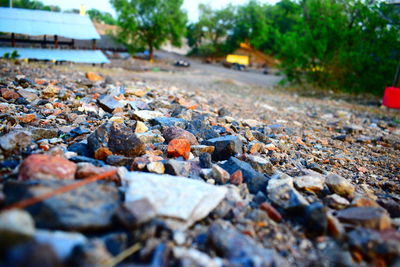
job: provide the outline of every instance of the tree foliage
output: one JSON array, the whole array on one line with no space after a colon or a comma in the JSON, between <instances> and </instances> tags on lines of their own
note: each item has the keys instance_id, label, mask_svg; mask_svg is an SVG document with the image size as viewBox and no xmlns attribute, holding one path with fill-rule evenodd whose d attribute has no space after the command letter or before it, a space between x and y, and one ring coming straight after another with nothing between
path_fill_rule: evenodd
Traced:
<instances>
[{"instance_id":1,"label":"tree foliage","mask_svg":"<svg viewBox=\"0 0 400 267\"><path fill-rule=\"evenodd\" d=\"M158 49L165 41L170 40L172 44L177 46L181 44L181 37L183 36L187 19L186 14L181 9L184 0L111 0L118 14L118 19L117 24L121 27L117 35L118 40L125 44L131 52L142 51L148 48L150 55L152 61L154 49Z\"/></svg>"},{"instance_id":2,"label":"tree foliage","mask_svg":"<svg viewBox=\"0 0 400 267\"><path fill-rule=\"evenodd\" d=\"M244 42L261 51L273 55L281 60L281 68L290 82L313 85L323 88L336 89L357 92L370 92L378 94L382 93L385 86L390 84L400 58L400 10L381 1L361 0L282 0L273 5L261 4L255 0L251 0L244 5L228 8L232 11L229 16L217 18L219 10L213 10L200 7L201 16L198 22L189 25L188 30L189 45L196 51L215 56L219 52L230 52L235 50ZM219 32L218 43L211 33ZM220 31L221 25L229 25ZM215 23L221 20L225 23Z\"/></svg>"},{"instance_id":3,"label":"tree foliage","mask_svg":"<svg viewBox=\"0 0 400 267\"><path fill-rule=\"evenodd\" d=\"M91 20L95 20L102 23L110 25L115 25L117 24L117 20L114 18L113 18L111 14L107 12L103 12L93 8L87 11L87 13Z\"/></svg>"},{"instance_id":4,"label":"tree foliage","mask_svg":"<svg viewBox=\"0 0 400 267\"><path fill-rule=\"evenodd\" d=\"M46 5L41 2L42 1L32 0L13 0L11 5L15 8L33 9L38 10L44 10L48 11L59 12L61 11L60 7L52 5ZM3 7L9 7L9 1L11 0L0 0L0 6Z\"/></svg>"}]
</instances>

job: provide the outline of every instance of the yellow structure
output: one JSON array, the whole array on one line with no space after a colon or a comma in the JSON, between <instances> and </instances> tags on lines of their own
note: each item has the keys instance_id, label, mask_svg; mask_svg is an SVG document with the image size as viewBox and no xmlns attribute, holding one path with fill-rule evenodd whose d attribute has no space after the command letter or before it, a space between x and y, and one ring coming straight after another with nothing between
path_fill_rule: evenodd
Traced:
<instances>
[{"instance_id":1,"label":"yellow structure","mask_svg":"<svg viewBox=\"0 0 400 267\"><path fill-rule=\"evenodd\" d=\"M230 63L237 63L243 65L248 65L249 63L249 58L248 56L238 55L230 54L228 55L227 56L226 61Z\"/></svg>"},{"instance_id":2,"label":"yellow structure","mask_svg":"<svg viewBox=\"0 0 400 267\"><path fill-rule=\"evenodd\" d=\"M80 14L81 16L85 16L86 14L86 6L82 4L80 6Z\"/></svg>"}]
</instances>

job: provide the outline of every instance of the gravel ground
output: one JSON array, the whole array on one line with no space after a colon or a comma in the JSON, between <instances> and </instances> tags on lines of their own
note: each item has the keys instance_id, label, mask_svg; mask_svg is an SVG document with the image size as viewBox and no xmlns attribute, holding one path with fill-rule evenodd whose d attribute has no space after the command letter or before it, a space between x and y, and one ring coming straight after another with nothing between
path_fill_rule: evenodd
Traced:
<instances>
[{"instance_id":1,"label":"gravel ground","mask_svg":"<svg viewBox=\"0 0 400 267\"><path fill-rule=\"evenodd\" d=\"M2 250L0 266L278 266L398 266L400 262L400 111L340 100L337 95L326 94L322 97L303 97L296 93L267 86L256 86L208 69L179 69L165 63L148 64L141 61L114 62L112 66L103 68L72 64L57 66L47 64L0 61L0 121L0 209L0 246ZM35 204L22 206L21 200L40 197L45 193L58 191L63 192ZM70 191L65 189L90 177L99 180Z\"/></svg>"}]
</instances>

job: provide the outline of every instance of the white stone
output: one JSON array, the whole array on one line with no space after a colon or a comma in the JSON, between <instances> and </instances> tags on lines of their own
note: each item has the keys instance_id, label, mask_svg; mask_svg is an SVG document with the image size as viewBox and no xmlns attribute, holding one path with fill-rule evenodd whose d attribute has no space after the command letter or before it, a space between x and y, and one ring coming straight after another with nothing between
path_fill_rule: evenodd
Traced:
<instances>
[{"instance_id":1,"label":"white stone","mask_svg":"<svg viewBox=\"0 0 400 267\"><path fill-rule=\"evenodd\" d=\"M158 216L170 218L181 221L181 223L175 223L169 225L177 229L184 229L191 225L195 222L204 218L221 202L227 193L227 189L223 187L211 185L197 180L190 179L183 177L136 172L127 172L122 178L124 184L126 184L125 201L134 201L139 199L146 198L152 203L156 210Z\"/></svg>"}]
</instances>

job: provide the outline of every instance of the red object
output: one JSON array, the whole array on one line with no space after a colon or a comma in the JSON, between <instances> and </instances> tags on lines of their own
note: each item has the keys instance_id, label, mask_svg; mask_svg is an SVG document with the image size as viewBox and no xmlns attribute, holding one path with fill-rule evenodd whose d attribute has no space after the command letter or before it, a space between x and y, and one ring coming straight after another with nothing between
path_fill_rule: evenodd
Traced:
<instances>
[{"instance_id":1,"label":"red object","mask_svg":"<svg viewBox=\"0 0 400 267\"><path fill-rule=\"evenodd\" d=\"M390 108L400 109L400 88L394 87L386 87L385 90L383 100L383 105Z\"/></svg>"}]
</instances>

